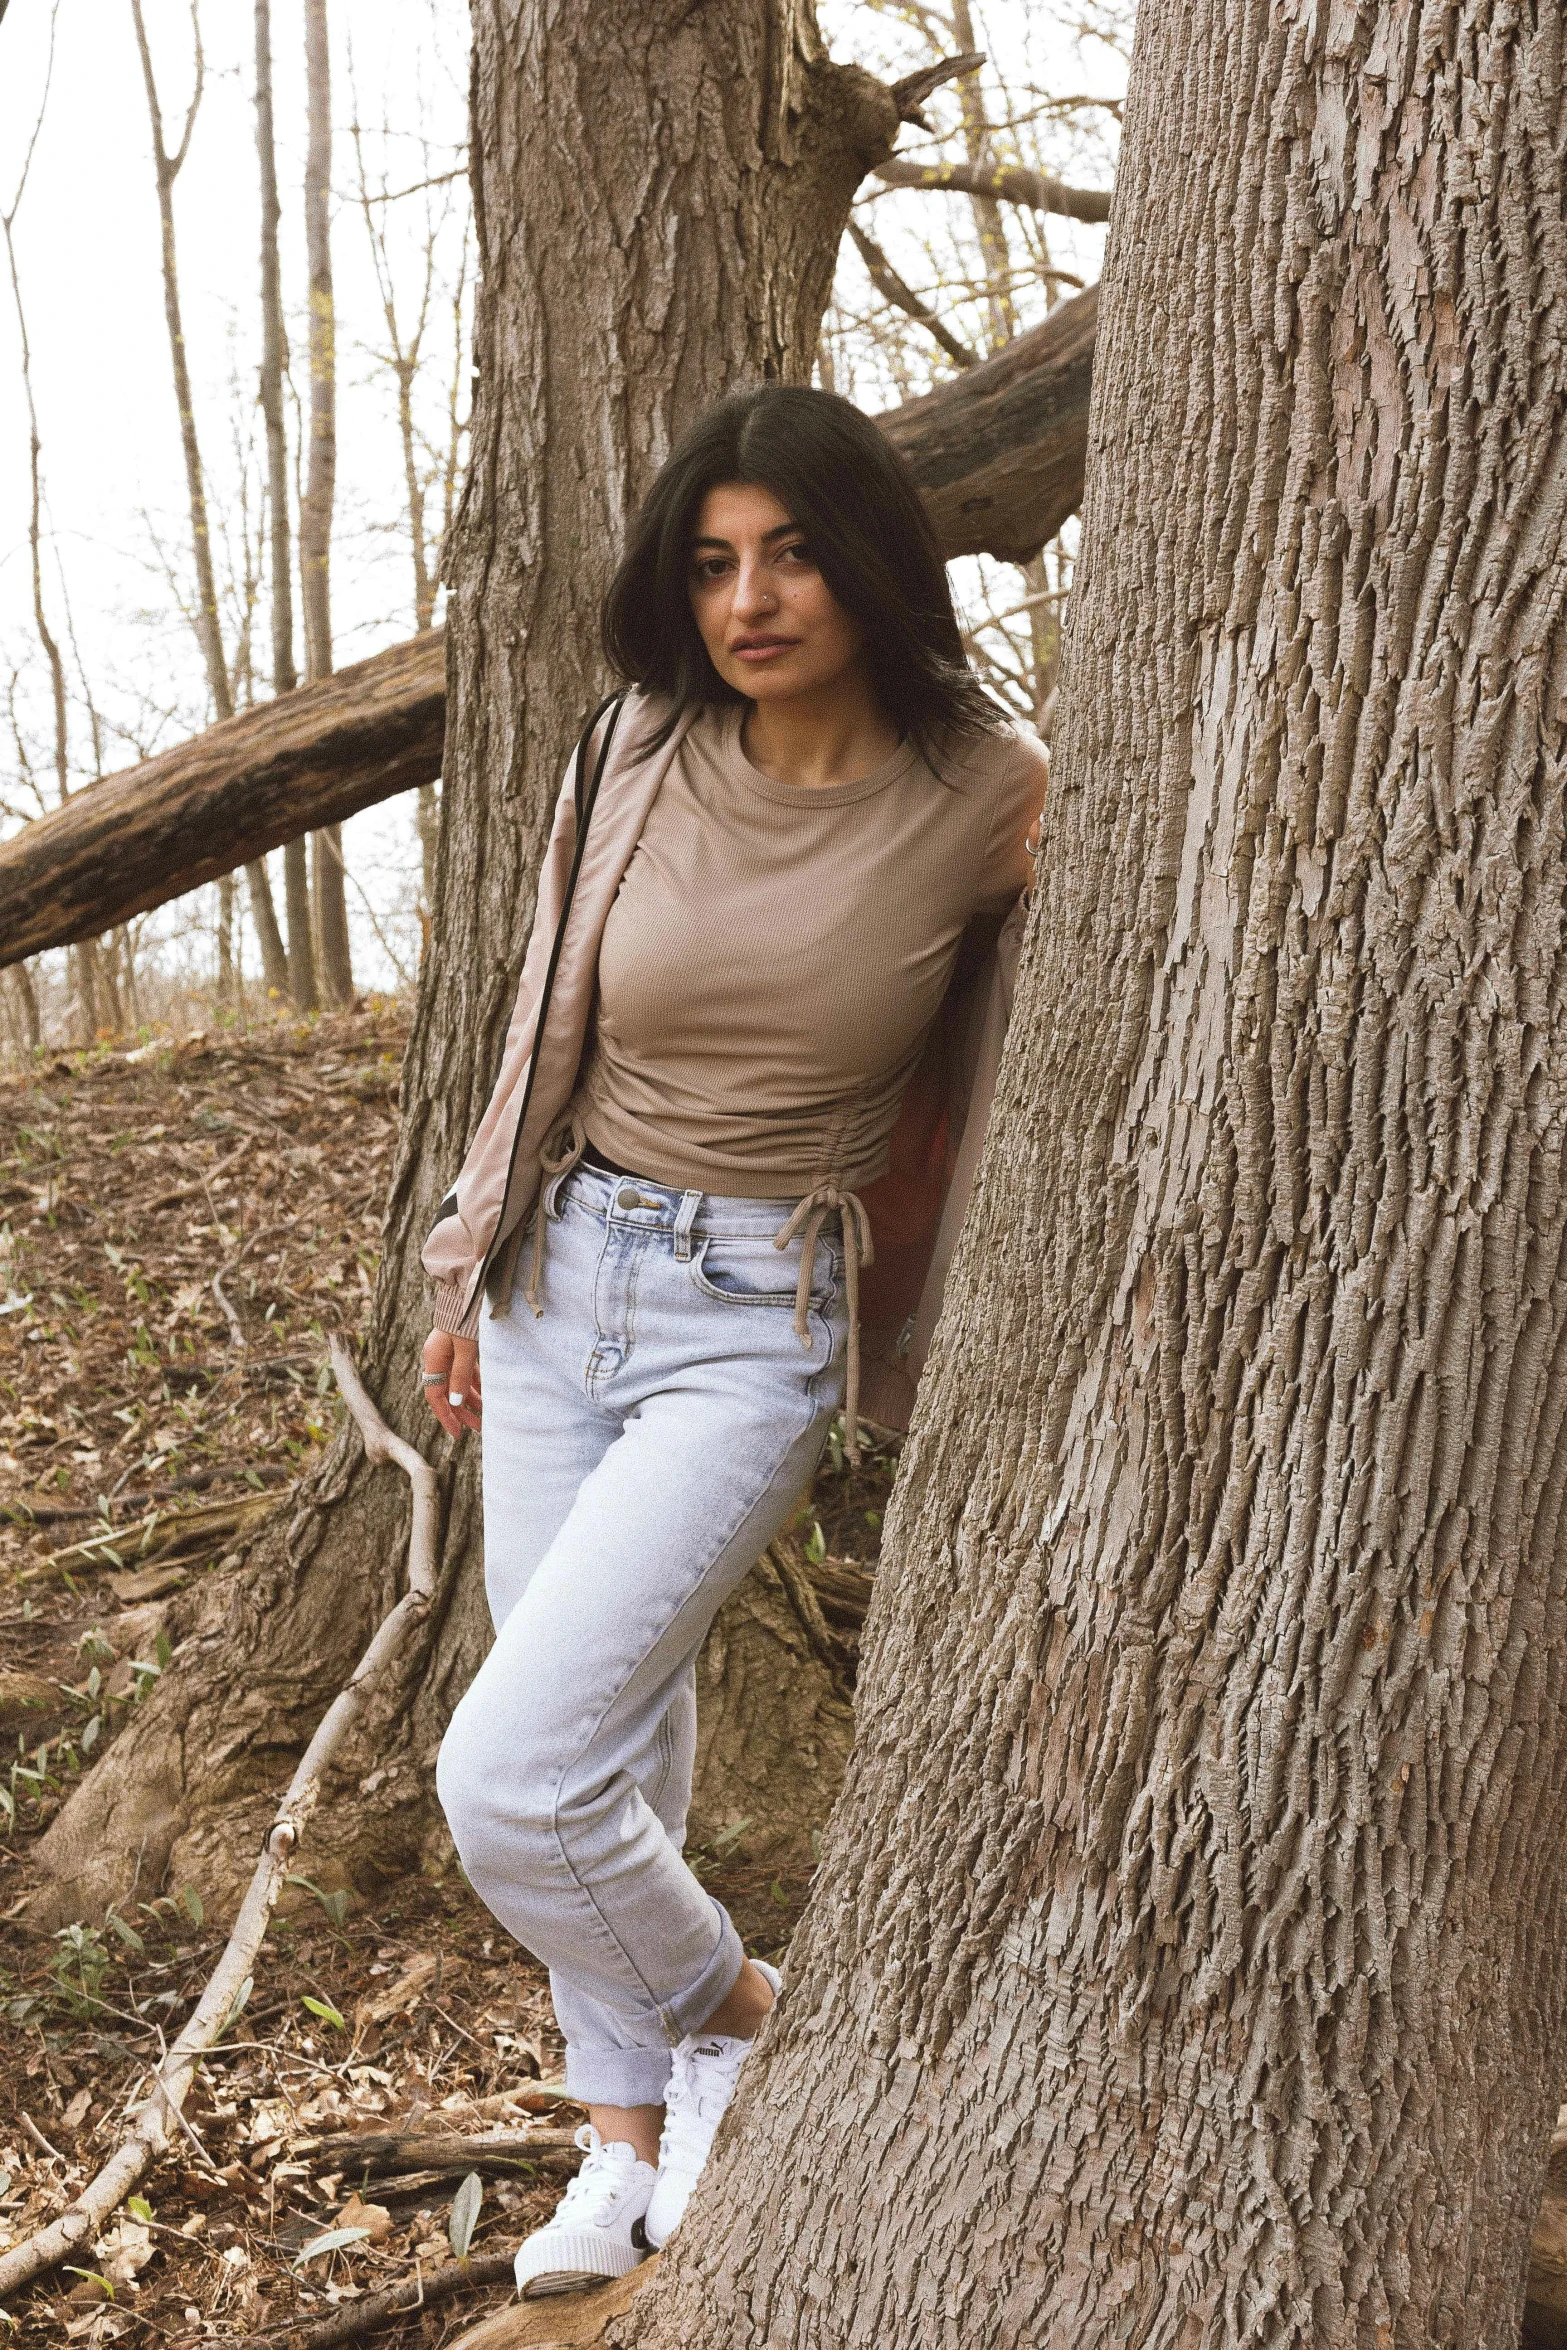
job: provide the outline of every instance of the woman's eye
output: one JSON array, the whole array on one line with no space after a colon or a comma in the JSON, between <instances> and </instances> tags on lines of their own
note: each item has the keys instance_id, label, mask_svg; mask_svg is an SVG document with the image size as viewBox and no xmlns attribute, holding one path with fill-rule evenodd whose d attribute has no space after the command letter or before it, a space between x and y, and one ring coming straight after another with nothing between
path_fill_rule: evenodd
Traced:
<instances>
[{"instance_id":1,"label":"woman's eye","mask_svg":"<svg viewBox=\"0 0 1567 2350\"><path fill-rule=\"evenodd\" d=\"M710 584L723 575L728 566L726 560L722 558L699 559L695 566L695 575L699 582Z\"/></svg>"},{"instance_id":2,"label":"woman's eye","mask_svg":"<svg viewBox=\"0 0 1567 2350\"><path fill-rule=\"evenodd\" d=\"M804 541L791 543L780 551L780 561L798 560L808 565L813 561L808 545Z\"/></svg>"}]
</instances>

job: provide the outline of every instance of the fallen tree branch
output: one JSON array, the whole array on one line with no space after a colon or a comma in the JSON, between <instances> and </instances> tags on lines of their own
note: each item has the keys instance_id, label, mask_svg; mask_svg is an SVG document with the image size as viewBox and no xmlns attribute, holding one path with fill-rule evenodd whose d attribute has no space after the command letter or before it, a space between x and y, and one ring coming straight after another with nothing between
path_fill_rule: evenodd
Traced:
<instances>
[{"instance_id":1,"label":"fallen tree branch","mask_svg":"<svg viewBox=\"0 0 1567 2350\"><path fill-rule=\"evenodd\" d=\"M295 2151L341 2167L343 2176L363 2184L366 2180L389 2181L400 2169L439 2170L455 2167L476 2168L488 2163L513 2166L520 2160L569 2156L577 2151L575 2130L548 2129L488 2136L410 2132L392 2133L346 2133L298 2142Z\"/></svg>"},{"instance_id":2,"label":"fallen tree branch","mask_svg":"<svg viewBox=\"0 0 1567 2350\"><path fill-rule=\"evenodd\" d=\"M274 847L439 776L444 740L445 651L442 631L430 630L324 679L248 709L150 760L97 782L0 844L0 960L7 965L54 945L80 940L263 855Z\"/></svg>"},{"instance_id":3,"label":"fallen tree branch","mask_svg":"<svg viewBox=\"0 0 1567 2350\"><path fill-rule=\"evenodd\" d=\"M345 1346L334 1337L330 1355L340 1391L361 1432L369 1463L395 1462L409 1477L413 1494L407 1590L385 1617L348 1682L325 1713L305 1751L264 1841L262 1854L229 1938L195 2010L155 2072L150 2091L135 2109L128 2136L62 2215L0 2257L0 2297L10 2293L69 2258L91 2238L167 2149L172 2121L178 2126L199 2056L220 2038L248 2000L253 1968L284 1879L319 1800L327 1767L371 1688L399 1653L407 1636L426 1617L434 1591L438 1540L438 1498L435 1471L414 1447L389 1429L364 1389Z\"/></svg>"},{"instance_id":4,"label":"fallen tree branch","mask_svg":"<svg viewBox=\"0 0 1567 2350\"><path fill-rule=\"evenodd\" d=\"M109 1527L16 1570L15 1581L23 1584L53 1571L87 1570L108 1565L119 1569L180 1554L182 1563L194 1563L193 1553L210 1550L215 1543L246 1530L281 1506L276 1490L201 1505L190 1511L153 1512L142 1522Z\"/></svg>"},{"instance_id":5,"label":"fallen tree branch","mask_svg":"<svg viewBox=\"0 0 1567 2350\"><path fill-rule=\"evenodd\" d=\"M103 1511L98 1503L67 1508L44 1504L34 1505L22 1498L0 1504L0 1520L26 1526L45 1526L101 1517ZM188 1492L202 1491L236 1471L220 1468L188 1475L137 1494L109 1495L108 1507L131 1510ZM293 1471L265 1462L247 1473L269 1483L292 1482ZM273 1358L267 1367L276 1367L281 1362L291 1362L297 1358ZM135 1524L122 1524L119 1532L136 1531Z\"/></svg>"}]
</instances>

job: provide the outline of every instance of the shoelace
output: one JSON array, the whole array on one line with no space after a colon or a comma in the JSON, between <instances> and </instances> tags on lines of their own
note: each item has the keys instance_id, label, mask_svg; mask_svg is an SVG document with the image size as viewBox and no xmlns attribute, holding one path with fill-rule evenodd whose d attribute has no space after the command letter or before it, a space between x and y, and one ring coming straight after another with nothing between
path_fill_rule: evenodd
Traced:
<instances>
[{"instance_id":1,"label":"shoelace","mask_svg":"<svg viewBox=\"0 0 1567 2350\"><path fill-rule=\"evenodd\" d=\"M585 2124L575 2133L575 2142L586 2157L577 2175L570 2181L549 2225L603 2227L613 2216L615 2203L624 2191L636 2158L632 2148L605 2144L592 2124Z\"/></svg>"},{"instance_id":2,"label":"shoelace","mask_svg":"<svg viewBox=\"0 0 1567 2350\"><path fill-rule=\"evenodd\" d=\"M721 2052L712 2041L681 2044L674 2050L666 2098L666 2114L660 2147L660 2167L701 2170L719 2122L733 2092L736 2077L751 2044L732 2040Z\"/></svg>"}]
</instances>

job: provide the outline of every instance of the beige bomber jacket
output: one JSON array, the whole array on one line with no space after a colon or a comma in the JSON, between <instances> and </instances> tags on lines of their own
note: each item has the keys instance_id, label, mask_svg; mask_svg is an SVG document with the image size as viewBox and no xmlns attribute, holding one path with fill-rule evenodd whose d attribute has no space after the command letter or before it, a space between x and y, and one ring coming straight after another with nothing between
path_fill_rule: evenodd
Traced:
<instances>
[{"instance_id":1,"label":"beige bomber jacket","mask_svg":"<svg viewBox=\"0 0 1567 2350\"><path fill-rule=\"evenodd\" d=\"M421 1256L434 1287L434 1324L444 1331L473 1336L486 1293L496 1314L510 1310L517 1258L540 1188L542 1148L573 1096L591 1016L603 928L651 807L695 709L682 713L666 743L648 756L643 747L669 715L666 701L633 688L616 722L611 713L596 724L580 776L574 759L561 789L540 878L536 911L496 1085L455 1183L444 1200ZM871 1220L876 1253L862 1280L861 1415L888 1428L906 1428L976 1170L1010 1010L1028 900L1026 894L977 956L962 956L892 1133L889 1172L860 1193ZM1010 756L1010 737L978 743L965 761ZM579 858L576 808L579 791L587 795L591 815Z\"/></svg>"}]
</instances>

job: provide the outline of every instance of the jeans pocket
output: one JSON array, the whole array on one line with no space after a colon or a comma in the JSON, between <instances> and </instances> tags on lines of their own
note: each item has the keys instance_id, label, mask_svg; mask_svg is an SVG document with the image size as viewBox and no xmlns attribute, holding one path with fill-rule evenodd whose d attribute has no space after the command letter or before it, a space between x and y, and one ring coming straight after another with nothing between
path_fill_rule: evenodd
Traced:
<instances>
[{"instance_id":1,"label":"jeans pocket","mask_svg":"<svg viewBox=\"0 0 1567 2350\"><path fill-rule=\"evenodd\" d=\"M726 1305L794 1309L799 1260L798 1246L786 1252L777 1251L767 1237L726 1236L721 1234L702 1238L688 1266L693 1285L704 1295ZM811 1304L819 1309L829 1301L835 1287L833 1252L818 1244L812 1269Z\"/></svg>"}]
</instances>

